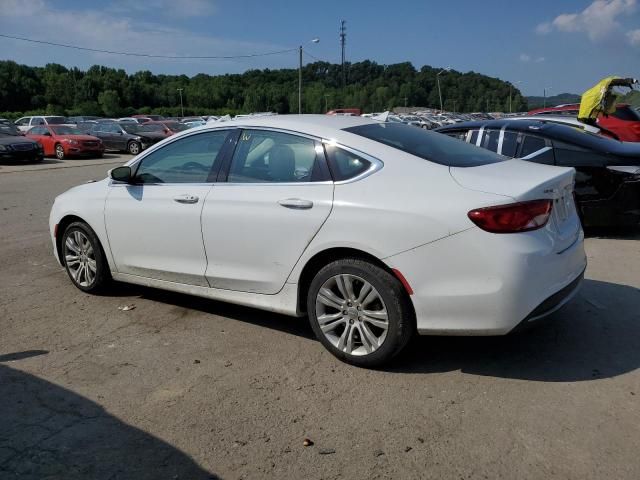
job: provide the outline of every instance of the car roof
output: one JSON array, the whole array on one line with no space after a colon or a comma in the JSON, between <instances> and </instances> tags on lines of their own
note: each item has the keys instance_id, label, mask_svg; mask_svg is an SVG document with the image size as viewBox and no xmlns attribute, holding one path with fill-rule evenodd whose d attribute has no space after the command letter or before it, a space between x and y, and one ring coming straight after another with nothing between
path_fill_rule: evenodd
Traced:
<instances>
[{"instance_id":1,"label":"car roof","mask_svg":"<svg viewBox=\"0 0 640 480\"><path fill-rule=\"evenodd\" d=\"M239 127L243 127L247 128L254 127L258 128L262 127L283 129L329 139L335 138L337 134L340 135L340 131L350 127L379 123L377 121L358 116L340 116L316 114L291 114L289 115L280 115L247 117L235 119L219 123L210 124L195 128L202 129L207 129L213 126L217 128Z\"/></svg>"},{"instance_id":2,"label":"car roof","mask_svg":"<svg viewBox=\"0 0 640 480\"><path fill-rule=\"evenodd\" d=\"M558 123L553 121L537 120L533 119L516 121L499 119L495 120L464 122L435 129L436 132L444 133L452 131L484 128L498 130L503 128L509 131L528 133L579 146L605 154L613 154L626 157L640 158L640 143L632 142L623 142L588 132L578 127Z\"/></svg>"}]
</instances>

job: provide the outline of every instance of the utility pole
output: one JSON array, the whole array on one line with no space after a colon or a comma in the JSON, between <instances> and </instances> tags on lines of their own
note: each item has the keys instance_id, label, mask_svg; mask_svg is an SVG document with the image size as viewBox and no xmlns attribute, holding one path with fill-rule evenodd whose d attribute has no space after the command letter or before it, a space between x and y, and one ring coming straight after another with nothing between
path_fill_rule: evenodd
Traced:
<instances>
[{"instance_id":1,"label":"utility pole","mask_svg":"<svg viewBox=\"0 0 640 480\"><path fill-rule=\"evenodd\" d=\"M183 88L177 88L178 91L180 96L181 115L183 118L184 116L184 112L182 94Z\"/></svg>"},{"instance_id":2,"label":"utility pole","mask_svg":"<svg viewBox=\"0 0 640 480\"><path fill-rule=\"evenodd\" d=\"M407 105L407 101L408 99L405 95L404 100L404 106L406 109Z\"/></svg>"},{"instance_id":3,"label":"utility pole","mask_svg":"<svg viewBox=\"0 0 640 480\"><path fill-rule=\"evenodd\" d=\"M346 85L346 79L345 60L345 56L346 34L346 21L342 19L340 27L340 32L341 54L342 73L343 89Z\"/></svg>"},{"instance_id":4,"label":"utility pole","mask_svg":"<svg viewBox=\"0 0 640 480\"><path fill-rule=\"evenodd\" d=\"M329 95L327 94L324 95L325 99L325 113L329 111L328 108L328 99Z\"/></svg>"},{"instance_id":5,"label":"utility pole","mask_svg":"<svg viewBox=\"0 0 640 480\"><path fill-rule=\"evenodd\" d=\"M303 52L303 48L301 44L299 47L299 93L298 97L299 110L298 114L302 114L302 74Z\"/></svg>"}]
</instances>

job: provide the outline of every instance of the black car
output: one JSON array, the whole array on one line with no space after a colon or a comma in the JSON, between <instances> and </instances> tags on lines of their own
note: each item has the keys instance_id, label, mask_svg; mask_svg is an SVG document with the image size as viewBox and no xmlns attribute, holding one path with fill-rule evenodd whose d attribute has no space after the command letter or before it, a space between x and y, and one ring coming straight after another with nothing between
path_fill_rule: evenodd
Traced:
<instances>
[{"instance_id":1,"label":"black car","mask_svg":"<svg viewBox=\"0 0 640 480\"><path fill-rule=\"evenodd\" d=\"M640 226L640 143L618 141L578 128L551 122L532 119L517 121L500 120L469 122L443 127L434 130L490 150L507 157L516 158L544 164L568 167L574 167L576 171L575 192L579 214L585 227Z\"/></svg>"},{"instance_id":2,"label":"black car","mask_svg":"<svg viewBox=\"0 0 640 480\"><path fill-rule=\"evenodd\" d=\"M0 160L14 160L40 162L43 160L43 150L40 144L23 136L16 126L12 124L0 123Z\"/></svg>"},{"instance_id":3,"label":"black car","mask_svg":"<svg viewBox=\"0 0 640 480\"><path fill-rule=\"evenodd\" d=\"M161 133L140 130L141 125L131 122L99 121L94 124L88 133L101 139L106 149L111 150L125 151L135 155L152 145L164 139L166 137Z\"/></svg>"}]
</instances>

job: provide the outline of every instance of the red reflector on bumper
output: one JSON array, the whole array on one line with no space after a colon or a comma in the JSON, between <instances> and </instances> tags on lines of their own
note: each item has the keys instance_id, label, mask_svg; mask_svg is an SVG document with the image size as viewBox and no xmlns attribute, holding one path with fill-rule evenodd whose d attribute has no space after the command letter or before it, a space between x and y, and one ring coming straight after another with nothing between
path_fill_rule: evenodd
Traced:
<instances>
[{"instance_id":1,"label":"red reflector on bumper","mask_svg":"<svg viewBox=\"0 0 640 480\"><path fill-rule=\"evenodd\" d=\"M400 281L405 289L409 295L413 295L414 292L406 279L400 271L396 269L392 269L393 272Z\"/></svg>"}]
</instances>

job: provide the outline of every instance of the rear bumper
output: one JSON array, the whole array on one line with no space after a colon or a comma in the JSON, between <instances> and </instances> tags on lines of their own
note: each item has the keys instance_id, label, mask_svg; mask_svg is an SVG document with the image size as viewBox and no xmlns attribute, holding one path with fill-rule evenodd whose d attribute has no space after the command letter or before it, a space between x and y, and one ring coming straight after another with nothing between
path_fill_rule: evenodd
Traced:
<instances>
[{"instance_id":1,"label":"rear bumper","mask_svg":"<svg viewBox=\"0 0 640 480\"><path fill-rule=\"evenodd\" d=\"M611 198L604 200L579 202L579 205L585 227L631 227L640 225L640 181L625 181Z\"/></svg>"},{"instance_id":2,"label":"rear bumper","mask_svg":"<svg viewBox=\"0 0 640 480\"><path fill-rule=\"evenodd\" d=\"M416 315L417 327L419 334L440 335L504 335L516 328L525 319L543 316L571 298L553 297L562 291L571 293L574 282L579 284L586 266L586 256L584 252L584 233L580 230L576 241L561 251L554 242L554 237L544 229L519 234L505 235L489 234L476 227L441 240L386 259L387 265L400 270L415 293L411 297Z\"/></svg>"}]
</instances>

